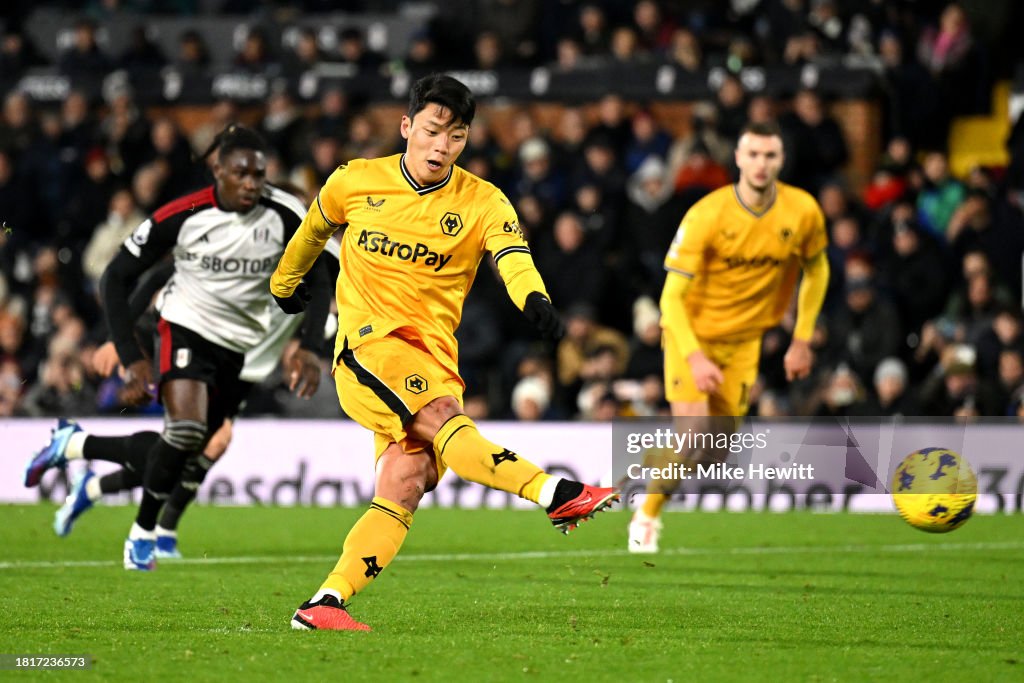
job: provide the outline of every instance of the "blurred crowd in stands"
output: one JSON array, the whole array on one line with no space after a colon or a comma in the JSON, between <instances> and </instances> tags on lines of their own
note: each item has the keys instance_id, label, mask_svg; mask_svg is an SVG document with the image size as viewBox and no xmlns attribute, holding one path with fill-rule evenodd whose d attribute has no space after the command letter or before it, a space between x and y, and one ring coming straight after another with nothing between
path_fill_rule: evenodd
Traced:
<instances>
[{"instance_id":1,"label":"blurred crowd in stands","mask_svg":"<svg viewBox=\"0 0 1024 683\"><path fill-rule=\"evenodd\" d=\"M987 110L997 61L1010 54L978 40L960 4L863 0L757 0L725 2L561 2L481 0L439 3L436 18L415 34L401 63L369 49L361 30L346 30L330 54L318 43L315 30L303 31L290 52L274 49L258 30L248 35L233 67L276 68L288 76L325 60L348 62L382 76L396 68L491 68L508 63L575 69L609 61L666 60L689 70L725 67L712 101L694 103L690 134L674 138L644 102L627 102L612 93L587 106L567 105L556 124L546 129L524 112L496 137L485 107L472 126L471 143L459 164L500 186L513 201L553 300L567 316L568 334L555 348L539 343L486 261L467 301L459 336L468 412L477 418L608 420L616 416L665 414L658 307L664 255L682 215L701 195L733 179L732 151L738 130L749 120L780 120L788 154L782 178L817 195L827 218L832 281L814 341L818 361L810 379L788 386L781 366L793 320L765 335L761 373L750 404L760 415L1024 415L1024 318L1021 307L1024 242L1024 116L1013 127L1008 168L976 168L962 179L951 176L946 146L952 116ZM130 232L160 204L210 181L199 159L217 132L241 114L230 100L212 105L206 122L186 132L168 115L142 112L128 91L97 103L74 91L56 108L43 107L15 89L3 93L0 146L0 416L122 414L117 379L97 377L90 357L106 335L96 292L104 267ZM272 146L268 178L294 187L309 201L339 162L401 151L396 124L384 130L363 104L334 89L307 107L283 92L270 95L256 125ZM867 185L853 188L844 175L850 146L819 93L807 88L780 98L747 91L736 73L745 66L857 58L876 64L880 75L884 150ZM107 12L198 12L202 3L186 0L97 0L87 3L52 3L83 12L72 42L55 66L69 73L172 63L211 68L198 33L183 34L177 55L164 55L140 29L125 54L105 54L95 36ZM276 376L253 394L249 412L309 416L338 414L331 382L312 403L290 400ZM15 74L45 62L10 14L0 50L0 74ZM295 3L227 3L218 12L279 12ZM334 3L306 0L302 12L328 11ZM373 3L373 10L398 9L399 3ZM325 369L333 340L324 340Z\"/></svg>"}]
</instances>

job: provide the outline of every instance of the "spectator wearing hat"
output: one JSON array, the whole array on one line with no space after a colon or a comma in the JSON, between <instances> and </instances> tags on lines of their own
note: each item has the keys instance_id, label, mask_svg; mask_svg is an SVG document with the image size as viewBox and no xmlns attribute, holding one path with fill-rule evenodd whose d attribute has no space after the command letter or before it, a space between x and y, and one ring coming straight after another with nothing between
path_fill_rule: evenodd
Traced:
<instances>
[{"instance_id":1,"label":"spectator wearing hat","mask_svg":"<svg viewBox=\"0 0 1024 683\"><path fill-rule=\"evenodd\" d=\"M567 196L566 182L561 170L556 167L552 160L550 147L544 138L537 136L524 140L519 149L519 167L516 179L512 187L513 201L525 195L533 195L543 204L545 211L552 213L563 207Z\"/></svg>"},{"instance_id":2,"label":"spectator wearing hat","mask_svg":"<svg viewBox=\"0 0 1024 683\"><path fill-rule=\"evenodd\" d=\"M687 209L675 194L666 164L659 157L648 157L630 178L627 185L627 201L618 238L618 249L623 257L625 275L632 281L632 288L637 291L647 292L653 295L660 290L665 278L664 256L678 226L679 218Z\"/></svg>"},{"instance_id":3,"label":"spectator wearing hat","mask_svg":"<svg viewBox=\"0 0 1024 683\"><path fill-rule=\"evenodd\" d=\"M909 380L907 367L899 358L890 357L882 360L876 368L873 375L874 393L866 398L856 413L868 416L914 416L919 414L920 410L917 400L909 391Z\"/></svg>"},{"instance_id":4,"label":"spectator wearing hat","mask_svg":"<svg viewBox=\"0 0 1024 683\"><path fill-rule=\"evenodd\" d=\"M545 419L546 414L551 403L551 388L543 378L535 376L527 376L518 381L512 392L511 399L512 412L517 421L537 421Z\"/></svg>"},{"instance_id":5,"label":"spectator wearing hat","mask_svg":"<svg viewBox=\"0 0 1024 683\"><path fill-rule=\"evenodd\" d=\"M661 345L660 310L652 298L645 296L640 296L633 305L633 335L629 341L629 359L624 375L628 379L642 380L653 375L660 380L663 375L663 351Z\"/></svg>"},{"instance_id":6,"label":"spectator wearing hat","mask_svg":"<svg viewBox=\"0 0 1024 683\"><path fill-rule=\"evenodd\" d=\"M998 393L990 382L979 377L976 366L977 356L975 348L969 345L956 344L946 348L943 353L935 376L922 390L923 414L934 416L953 416L965 418L1000 415L1005 412L999 402Z\"/></svg>"}]
</instances>

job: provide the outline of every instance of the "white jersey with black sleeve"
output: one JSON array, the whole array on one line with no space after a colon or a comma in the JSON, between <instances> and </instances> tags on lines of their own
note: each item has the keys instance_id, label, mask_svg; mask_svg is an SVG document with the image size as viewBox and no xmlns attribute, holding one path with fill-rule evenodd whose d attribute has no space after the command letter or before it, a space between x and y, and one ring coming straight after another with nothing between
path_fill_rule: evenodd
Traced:
<instances>
[{"instance_id":1,"label":"white jersey with black sleeve","mask_svg":"<svg viewBox=\"0 0 1024 683\"><path fill-rule=\"evenodd\" d=\"M176 200L154 212L124 243L125 250L147 267L173 249L174 273L156 301L162 319L188 328L214 344L244 354L266 337L270 324L269 280L289 240L301 222L307 209L292 195L267 184L257 205L246 213L224 211L219 207L213 185Z\"/></svg>"}]
</instances>

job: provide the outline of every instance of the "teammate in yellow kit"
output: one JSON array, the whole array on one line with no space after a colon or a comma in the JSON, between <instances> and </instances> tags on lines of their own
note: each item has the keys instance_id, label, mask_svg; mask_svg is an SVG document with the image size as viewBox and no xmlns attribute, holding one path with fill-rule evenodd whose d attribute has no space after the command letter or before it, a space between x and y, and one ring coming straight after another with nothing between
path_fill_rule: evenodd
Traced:
<instances>
[{"instance_id":1,"label":"teammate in yellow kit","mask_svg":"<svg viewBox=\"0 0 1024 683\"><path fill-rule=\"evenodd\" d=\"M825 250L827 241L823 213L814 198L804 191L776 180L783 163L783 145L779 129L773 124L749 124L740 136L735 153L739 182L711 192L686 213L665 258L667 275L661 299L666 395L675 417L743 417L748 410L749 390L756 379L763 331L778 324L788 306L801 269L804 275L799 287L797 317L791 345L783 358L787 380L800 379L808 374L814 359L809 344L827 287L829 268ZM629 528L629 551L641 553L657 552L661 510L668 495L649 486L643 506L635 512ZM716 429L739 420L714 420Z\"/></svg>"},{"instance_id":2,"label":"teammate in yellow kit","mask_svg":"<svg viewBox=\"0 0 1024 683\"><path fill-rule=\"evenodd\" d=\"M617 492L551 476L517 454L485 439L462 410L463 382L458 373L457 346L454 335L466 297L485 251L492 255L513 301L546 337L559 337L564 327L535 268L512 206L498 188L453 165L465 147L475 110L474 97L462 83L448 76L430 75L413 84L408 114L402 117L401 133L408 143L404 154L370 160L356 159L331 174L285 252L271 280L271 291L285 312L298 312L307 293L301 279L335 231L342 230L337 291L339 318L334 374L341 405L348 415L375 433L376 467L375 496L368 511L349 531L338 563L317 593L294 613L292 627L300 629L369 630L350 616L343 604L385 569L400 549L423 493L433 489L449 467L463 478L519 495L546 508L551 522L565 533L618 499Z\"/></svg>"}]
</instances>

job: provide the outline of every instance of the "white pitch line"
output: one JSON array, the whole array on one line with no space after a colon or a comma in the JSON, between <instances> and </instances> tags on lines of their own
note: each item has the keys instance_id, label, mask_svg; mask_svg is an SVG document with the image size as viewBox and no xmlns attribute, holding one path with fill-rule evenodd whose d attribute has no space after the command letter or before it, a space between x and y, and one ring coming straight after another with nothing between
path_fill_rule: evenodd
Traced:
<instances>
[{"instance_id":1,"label":"white pitch line","mask_svg":"<svg viewBox=\"0 0 1024 683\"><path fill-rule=\"evenodd\" d=\"M932 551L1009 550L1024 550L1024 542L979 542L966 543L815 546L768 546L712 548L671 548L661 551L662 556L772 555L823 553L835 554L886 553L906 553ZM406 562L501 561L615 557L629 556L627 549L605 549L487 553L411 554L396 556L396 560ZM189 558L165 561L170 565L217 565L326 563L337 559L334 555L312 556L254 556ZM83 568L121 566L121 561L105 560L63 561L12 561L0 562L0 570L63 568ZM640 555L638 559L656 559L658 555Z\"/></svg>"}]
</instances>

